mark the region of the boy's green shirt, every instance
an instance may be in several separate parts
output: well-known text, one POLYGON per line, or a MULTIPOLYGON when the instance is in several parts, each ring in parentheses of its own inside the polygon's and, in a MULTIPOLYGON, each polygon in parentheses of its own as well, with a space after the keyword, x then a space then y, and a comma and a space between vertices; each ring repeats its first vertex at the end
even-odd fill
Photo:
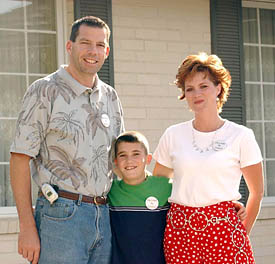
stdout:
POLYGON ((131 185, 127 184, 122 180, 114 180, 110 191, 108 195, 108 198, 110 206, 114 206, 118 207, 126 206, 145 207, 146 198, 152 196, 158 199, 159 206, 164 206, 168 204, 168 197, 170 197, 172 188, 172 184, 170 183, 168 178, 155 176, 147 176, 146 180, 140 184, 136 185, 131 185))

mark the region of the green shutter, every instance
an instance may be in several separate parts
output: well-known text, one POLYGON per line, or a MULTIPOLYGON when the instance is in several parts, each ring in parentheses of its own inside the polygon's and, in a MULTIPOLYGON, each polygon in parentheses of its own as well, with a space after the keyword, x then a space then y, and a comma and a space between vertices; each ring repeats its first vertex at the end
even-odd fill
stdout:
MULTIPOLYGON (((81 17, 89 15, 97 16, 106 22, 110 28, 111 32, 112 30, 112 1, 110 0, 74 0, 74 13, 75 19, 81 18, 81 17)), ((110 42, 110 53, 108 58, 105 62, 98 74, 101 80, 105 82, 114 87, 114 74, 113 51, 113 40, 112 35, 111 33, 110 42)))
MULTIPOLYGON (((226 68, 230 71, 232 78, 232 84, 229 98, 227 103, 225 104, 221 115, 225 118, 240 124, 246 124, 245 103, 245 93, 244 76, 243 53, 242 26, 242 9, 241 0, 210 0, 211 24, 211 52, 218 55, 222 60, 226 68)), ((247 202, 248 192, 247 187, 243 179, 241 180, 240 191, 242 195, 242 202, 247 202)))

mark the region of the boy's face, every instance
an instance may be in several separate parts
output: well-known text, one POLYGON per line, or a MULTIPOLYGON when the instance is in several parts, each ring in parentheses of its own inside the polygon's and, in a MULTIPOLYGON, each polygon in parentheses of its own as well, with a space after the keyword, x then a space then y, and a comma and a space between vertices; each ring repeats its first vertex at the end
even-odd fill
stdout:
POLYGON ((125 183, 132 185, 136 185, 139 184, 145 180, 145 168, 150 162, 152 158, 151 154, 146 155, 145 150, 141 144, 137 143, 122 142, 118 144, 117 155, 115 161, 115 163, 120 172, 125 183))

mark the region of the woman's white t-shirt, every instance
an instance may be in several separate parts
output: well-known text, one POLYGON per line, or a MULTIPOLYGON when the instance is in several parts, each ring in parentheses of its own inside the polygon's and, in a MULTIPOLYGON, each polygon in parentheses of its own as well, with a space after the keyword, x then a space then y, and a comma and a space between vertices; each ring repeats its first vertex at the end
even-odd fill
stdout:
POLYGON ((246 127, 227 120, 221 128, 213 132, 201 132, 194 129, 192 124, 192 120, 168 127, 162 136, 156 149, 153 156, 158 163, 174 170, 173 186, 171 195, 169 202, 195 207, 205 206, 215 204, 219 202, 237 200, 241 198, 239 191, 239 186, 242 174, 240 169, 258 163, 262 161, 262 155, 252 130, 246 127), (208 151, 201 152, 194 149, 193 139, 200 150, 204 150, 213 143, 215 150, 212 148, 208 151))

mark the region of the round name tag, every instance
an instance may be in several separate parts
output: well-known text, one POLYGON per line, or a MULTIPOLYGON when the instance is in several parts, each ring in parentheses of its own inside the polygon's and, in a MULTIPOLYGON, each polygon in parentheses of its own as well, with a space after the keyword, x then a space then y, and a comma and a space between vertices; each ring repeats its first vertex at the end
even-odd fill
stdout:
POLYGON ((219 151, 224 149, 228 146, 227 145, 224 141, 220 140, 216 140, 218 141, 213 142, 213 148, 215 151, 219 151))
POLYGON ((145 203, 147 208, 151 210, 157 209, 159 204, 159 202, 157 198, 155 197, 151 196, 147 198, 145 203))
POLYGON ((107 114, 102 114, 101 117, 101 121, 102 123, 105 127, 109 127, 110 125, 110 120, 107 114))

